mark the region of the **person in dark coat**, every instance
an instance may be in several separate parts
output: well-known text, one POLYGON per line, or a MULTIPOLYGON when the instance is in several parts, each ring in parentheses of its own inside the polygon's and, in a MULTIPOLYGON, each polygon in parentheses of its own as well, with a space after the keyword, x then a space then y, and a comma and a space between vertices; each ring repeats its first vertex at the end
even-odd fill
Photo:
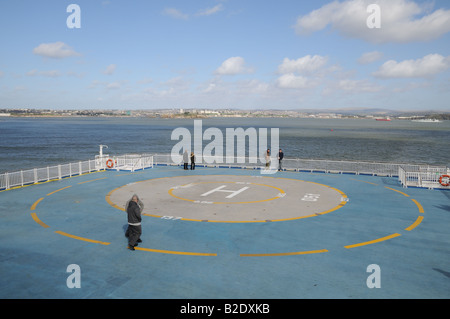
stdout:
POLYGON ((132 199, 127 203, 126 208, 128 223, 128 228, 125 235, 128 239, 128 249, 135 250, 135 246, 142 241, 140 237, 142 233, 141 222, 141 213, 143 208, 143 204, 139 199, 137 195, 133 195, 132 199))
POLYGON ((191 161, 191 165, 190 169, 193 170, 195 169, 195 156, 193 152, 192 151, 190 157, 191 161))
POLYGON ((282 169, 282 161, 284 157, 284 153, 283 153, 282 149, 279 149, 278 158, 279 162, 279 166, 278 171, 281 171, 282 169))

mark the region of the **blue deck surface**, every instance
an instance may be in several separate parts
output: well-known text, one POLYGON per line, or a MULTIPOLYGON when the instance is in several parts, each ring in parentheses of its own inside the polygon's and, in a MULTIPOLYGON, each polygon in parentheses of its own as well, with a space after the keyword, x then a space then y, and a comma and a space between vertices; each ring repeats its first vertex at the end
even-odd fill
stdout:
MULTIPOLYGON (((18 298, 77 298, 244 299, 365 298, 446 299, 450 297, 450 192, 413 188, 403 189, 396 178, 338 174, 279 172, 276 176, 315 182, 339 189, 349 197, 348 203, 334 212, 309 218, 276 222, 246 223, 227 223, 199 222, 143 216, 142 250, 129 251, 124 233, 127 215, 109 204, 106 197, 112 190, 129 183, 156 178, 194 174, 176 167, 160 167, 132 173, 112 171, 99 172, 0 192, 0 295, 1 299, 18 298), (71 263, 79 266, 81 288, 68 288, 67 280, 71 273, 66 270, 71 263), (380 288, 369 288, 366 281, 371 274, 366 268, 374 263, 380 267, 380 288)), ((198 168, 195 175, 260 175, 259 170, 198 168)), ((179 216, 168 207, 166 212, 145 212, 161 216, 179 216)))

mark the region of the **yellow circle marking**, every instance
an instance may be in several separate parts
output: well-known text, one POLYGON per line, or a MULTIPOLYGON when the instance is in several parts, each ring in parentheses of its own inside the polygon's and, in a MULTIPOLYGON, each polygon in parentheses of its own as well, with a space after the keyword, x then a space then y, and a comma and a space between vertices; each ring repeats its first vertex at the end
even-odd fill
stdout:
MULTIPOLYGON (((322 250, 306 251, 282 253, 250 254, 240 254, 241 257, 255 257, 278 256, 286 256, 312 254, 328 252, 327 248, 322 250)), ((313 182, 309 182, 319 185, 324 186, 339 192, 342 196, 343 201, 336 207, 324 212, 312 215, 286 219, 272 220, 270 221, 285 221, 311 217, 328 213, 336 210, 342 207, 346 204, 346 194, 336 188, 313 182)), ((217 254, 211 253, 206 253, 184 252, 163 250, 135 247, 138 250, 161 253, 171 254, 201 256, 217 256, 217 254)), ((402 235, 398 233, 373 240, 345 246, 344 247, 348 249, 364 246, 385 241, 402 235)), ((111 243, 86 238, 73 235, 60 231, 54 231, 61 235, 79 240, 106 245, 111 243)), ((241 202, 214 202, 214 204, 220 204, 253 203, 264 202, 280 198, 280 195, 276 197, 259 201, 241 202)), ((114 204, 110 199, 111 194, 124 186, 121 186, 109 192, 106 196, 106 201, 112 206, 121 210, 125 210, 114 204)), ((410 231, 417 227, 423 220, 423 216, 419 216, 415 222, 404 230, 410 231)), ((31 215, 33 220, 45 228, 51 227, 44 223, 38 218, 36 213, 32 211, 31 215)), ((278 190, 281 194, 285 194, 284 190, 277 187, 264 184, 254 183, 246 183, 249 184, 270 187, 278 190)), ((411 199, 416 205, 420 213, 423 214, 424 210, 421 204, 416 199, 411 199)), ((45 198, 43 197, 35 201, 30 208, 31 211, 36 210, 37 205, 45 198)), ((175 195, 171 192, 175 189, 171 188, 168 194, 176 198, 192 202, 195 200, 185 199, 175 195)), ((49 196, 71 187, 70 185, 52 192, 45 196, 49 196)), ((207 222, 238 223, 243 223, 246 221, 209 221, 207 222)), ((400 193, 406 197, 410 196, 395 189, 388 187, 384 188, 400 193)), ((236 182, 201 182, 192 184, 211 183, 238 183, 236 182)), ((101 178, 80 183, 81 184, 98 180, 105 178, 101 178)), ((144 215, 154 217, 162 217, 157 215, 143 214, 144 215)), ((185 219, 181 220, 201 221, 202 220, 185 219)), ((267 222, 265 221, 247 221, 250 222, 267 222)), ((274 177, 265 177, 268 178, 276 178, 274 177)), ((302 180, 292 179, 298 181, 302 180)))
MULTIPOLYGON (((208 220, 185 218, 178 219, 185 221, 201 222, 224 223, 258 223, 273 222, 290 221, 313 217, 330 213, 339 209, 346 205, 348 196, 345 193, 338 189, 327 185, 314 182, 282 177, 262 176, 265 178, 271 178, 291 180, 295 181, 311 183, 332 189, 341 194, 342 200, 338 206, 326 211, 305 216, 282 219, 243 221, 230 221, 208 220)), ((105 200, 113 207, 122 211, 126 209, 115 204, 110 198, 114 192, 128 185, 128 183, 112 190, 105 196, 105 200)), ((173 192, 174 188, 170 188, 168 192, 172 196, 178 199, 192 202, 196 202, 195 200, 187 199, 174 195, 173 192)), ((280 198, 278 195, 276 197, 259 201, 247 202, 238 202, 239 204, 265 202, 280 198)), ((139 183, 161 179, 172 178, 176 178, 181 176, 173 176, 169 177, 162 177, 146 180, 138 181, 134 183, 139 183)), ((260 185, 275 188, 282 194, 286 194, 285 191, 277 187, 269 185, 257 183, 247 183, 249 184, 260 185)), ((164 216, 158 215, 142 213, 144 216, 160 218, 164 216)), ((237 202, 213 202, 216 204, 237 204, 237 202)), ((233 176, 235 175, 205 175, 208 176, 221 176, 226 177, 233 176)), ((207 183, 221 183, 219 182, 200 182, 194 184, 207 183)), ((236 182, 223 182, 226 183, 238 183, 236 182)), ((204 175, 193 175, 197 177, 204 175)), ((184 186, 189 184, 184 184, 184 186)))
POLYGON ((371 244, 377 243, 391 239, 397 237, 401 236, 400 234, 396 233, 391 235, 377 239, 369 241, 356 244, 344 246, 347 249, 356 248, 354 247, 359 247, 371 244))
POLYGON ((302 255, 311 254, 324 253, 329 251, 326 249, 321 249, 323 250, 305 251, 296 252, 282 253, 276 253, 256 254, 240 254, 241 257, 265 257, 284 256, 302 255))
MULTIPOLYGON (((356 248, 354 247, 359 247, 372 244, 377 243, 384 241, 401 236, 401 234, 397 233, 395 233, 388 236, 373 240, 356 244, 344 246, 347 249, 356 248)), ((405 228, 406 231, 410 231, 414 229, 422 222, 424 218, 423 216, 419 216, 414 223, 409 226, 410 227, 405 228)), ((417 200, 413 199, 411 199, 416 205, 419 211, 419 213, 423 214, 424 210, 422 206, 417 200)), ((389 187, 385 187, 385 188, 396 192, 408 198, 410 197, 409 195, 405 193, 395 189, 389 187)))

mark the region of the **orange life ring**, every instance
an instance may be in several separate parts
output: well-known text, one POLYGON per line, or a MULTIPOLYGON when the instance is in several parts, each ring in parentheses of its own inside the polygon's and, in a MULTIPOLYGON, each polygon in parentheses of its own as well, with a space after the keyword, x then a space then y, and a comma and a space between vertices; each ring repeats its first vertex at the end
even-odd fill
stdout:
POLYGON ((442 186, 446 187, 450 185, 450 175, 442 175, 439 180, 439 182, 442 186), (444 183, 443 180, 445 178, 447 178, 447 183, 444 183))
POLYGON ((108 159, 106 162, 106 165, 108 168, 112 168, 114 165, 114 161, 112 159, 108 159))

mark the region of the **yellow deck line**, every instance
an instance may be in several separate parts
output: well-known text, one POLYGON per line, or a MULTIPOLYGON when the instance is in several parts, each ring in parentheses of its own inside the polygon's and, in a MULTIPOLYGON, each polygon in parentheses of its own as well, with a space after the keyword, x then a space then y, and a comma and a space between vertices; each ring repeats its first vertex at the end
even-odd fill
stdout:
POLYGON ((365 183, 373 185, 378 186, 378 184, 370 182, 360 180, 352 178, 349 178, 352 180, 365 183))
POLYGON ((46 195, 49 196, 63 190, 72 187, 70 186, 66 186, 66 187, 56 190, 46 195))
POLYGON ((32 214, 31 212, 31 215, 34 221, 41 225, 41 226, 45 228, 47 228, 51 227, 41 221, 37 216, 37 214, 33 212, 32 214))
POLYGON ((388 187, 385 186, 385 188, 386 188, 390 190, 394 191, 403 195, 407 197, 411 197, 409 195, 405 193, 395 189, 388 187))
POLYGON ((215 253, 202 253, 188 252, 172 251, 166 250, 148 249, 150 248, 135 247, 136 250, 146 251, 153 252, 168 254, 184 255, 197 256, 217 256, 217 254, 215 253))
POLYGON ((104 178, 100 178, 86 181, 78 183, 76 183, 80 185, 83 184, 88 183, 100 180, 106 179, 108 177, 102 177, 104 178))
POLYGON ((45 198, 43 197, 39 199, 35 202, 33 204, 30 209, 31 210, 35 210, 37 205, 45 198))
POLYGON ((417 206, 419 210, 420 213, 424 213, 424 210, 422 206, 417 200, 413 199, 411 199, 417 206))
POLYGON ((84 241, 89 242, 96 243, 104 245, 108 245, 111 243, 99 241, 77 236, 60 231, 55 231, 55 233, 68 237, 75 239, 84 241))
POLYGON ((399 235, 401 234, 396 233, 394 234, 384 237, 370 241, 360 243, 346 246, 343 246, 348 249, 358 247, 367 245, 377 243, 394 238, 402 235, 399 235))
POLYGON ((277 253, 257 254, 240 254, 241 257, 264 257, 283 256, 301 255, 312 254, 328 252, 328 250, 327 249, 323 249, 321 250, 306 251, 298 252, 281 253, 277 253))
POLYGON ((405 229, 405 230, 410 231, 417 227, 423 220, 424 217, 423 216, 419 216, 417 219, 412 225, 405 229))

